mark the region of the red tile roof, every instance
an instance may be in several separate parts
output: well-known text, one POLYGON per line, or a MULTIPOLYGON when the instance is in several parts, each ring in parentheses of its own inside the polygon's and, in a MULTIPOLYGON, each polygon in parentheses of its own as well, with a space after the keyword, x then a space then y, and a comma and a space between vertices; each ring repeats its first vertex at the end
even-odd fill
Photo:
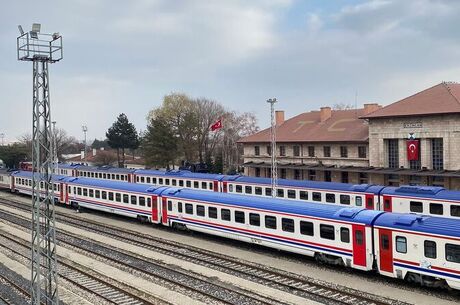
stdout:
POLYGON ((448 83, 444 82, 439 84, 396 102, 386 106, 381 109, 361 117, 364 118, 395 117, 400 116, 425 115, 456 113, 460 113, 460 84, 456 83, 448 83))
MULTIPOLYGON (((365 109, 354 109, 352 110, 332 110, 329 118, 321 122, 321 111, 314 111, 303 113, 285 121, 277 127, 277 142, 364 142, 368 141, 368 126, 366 121, 359 118, 365 114, 365 109)), ((255 134, 240 139, 239 143, 270 142, 270 127, 255 134)), ((373 104, 375 108, 379 109, 379 105, 373 104)))

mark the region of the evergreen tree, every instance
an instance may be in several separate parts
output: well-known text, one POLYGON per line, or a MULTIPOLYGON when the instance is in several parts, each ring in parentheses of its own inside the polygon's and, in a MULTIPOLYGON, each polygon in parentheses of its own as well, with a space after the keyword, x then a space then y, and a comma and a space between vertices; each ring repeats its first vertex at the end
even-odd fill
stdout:
POLYGON ((107 130, 106 136, 108 141, 108 145, 112 148, 117 149, 117 153, 118 163, 119 167, 124 167, 125 159, 125 149, 137 149, 140 143, 138 134, 136 130, 134 124, 130 123, 127 117, 124 113, 121 113, 111 127, 107 130), (120 149, 122 157, 120 161, 120 149))
POLYGON ((147 165, 165 167, 169 169, 169 164, 174 165, 176 159, 178 155, 178 139, 170 125, 163 119, 159 117, 151 119, 144 136, 142 143, 143 151, 146 162, 147 165))

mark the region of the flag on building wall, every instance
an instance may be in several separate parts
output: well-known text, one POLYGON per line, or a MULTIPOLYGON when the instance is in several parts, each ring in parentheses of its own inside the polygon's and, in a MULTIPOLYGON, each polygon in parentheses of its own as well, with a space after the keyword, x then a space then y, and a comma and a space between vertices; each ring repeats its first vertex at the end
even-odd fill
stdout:
POLYGON ((407 140, 406 145, 407 143, 407 156, 409 161, 415 160, 419 160, 419 140, 407 140))
POLYGON ((219 129, 223 127, 222 124, 222 120, 220 119, 217 121, 212 125, 211 126, 211 131, 214 131, 219 129))

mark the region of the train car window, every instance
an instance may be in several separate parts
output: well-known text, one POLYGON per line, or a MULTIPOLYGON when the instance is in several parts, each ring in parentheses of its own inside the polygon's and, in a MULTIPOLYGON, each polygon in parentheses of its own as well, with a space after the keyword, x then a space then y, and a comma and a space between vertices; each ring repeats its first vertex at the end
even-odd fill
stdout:
POLYGON ((107 199, 107 192, 106 191, 102 191, 101 194, 101 198, 105 200, 107 199))
POLYGON ((98 198, 99 200, 100 196, 100 192, 101 191, 97 190, 95 192, 95 198, 98 198))
POLYGON ((255 226, 260 226, 260 215, 255 213, 250 213, 249 216, 249 221, 250 225, 255 226))
POLYGON ((356 198, 355 196, 355 200, 356 206, 362 206, 362 197, 357 196, 356 198))
POLYGON ((250 186, 245 186, 245 193, 248 194, 252 194, 252 187, 250 186))
POLYGON ((270 197, 272 196, 272 189, 270 188, 265 188, 265 196, 270 197))
POLYGON ((131 204, 133 205, 137 205, 137 196, 133 195, 131 195, 131 204))
POLYGON ((350 232, 348 228, 342 228, 344 227, 340 228, 340 232, 341 242, 345 243, 349 243, 350 241, 350 232))
POLYGON ((396 251, 400 253, 407 253, 407 239, 404 237, 400 236, 396 236, 396 251))
POLYGON ((282 218, 282 230, 286 232, 294 232, 294 220, 292 219, 286 218, 282 218))
POLYGON ((114 180, 115 180, 116 175, 114 174, 110 175, 112 176, 111 179, 114 180))
POLYGON ((331 203, 335 203, 335 194, 330 193, 326 193, 326 202, 331 203))
POLYGON ((320 224, 320 237, 324 239, 334 240, 335 238, 335 231, 333 226, 331 225, 320 224))
POLYGON ((460 263, 460 245, 448 244, 445 245, 446 260, 450 262, 459 263, 460 263))
MULTIPOLYGON (((139 198, 139 205, 141 206, 145 206, 146 202, 146 201, 145 197, 141 196, 139 198)), ((110 193, 109 194, 110 196, 110 193)))
POLYGON ((87 188, 83 188, 83 196, 86 196, 84 197, 88 196, 88 189, 87 188))
POLYGON ((258 195, 262 195, 262 187, 255 187, 255 194, 258 195))
POLYGON ((146 177, 146 182, 147 184, 151 184, 151 178, 150 177, 146 177))
POLYGON ((170 185, 170 179, 165 179, 165 185, 170 185))
POLYGON ((147 199, 147 207, 151 207, 151 199, 149 196, 147 199))
POLYGON ((416 213, 423 213, 423 204, 422 202, 414 201, 410 201, 410 211, 416 213))
POLYGON ((111 201, 115 200, 114 199, 114 193, 112 192, 108 192, 108 199, 111 201))
POLYGON ((73 187, 73 194, 77 194, 77 192, 76 187, 73 187))
POLYGON ((24 185, 25 183, 25 179, 20 179, 20 184, 24 185))
POLYGON ((277 226, 276 217, 272 216, 265 216, 265 227, 269 229, 277 229, 277 226))
POLYGON ((221 219, 226 221, 230 221, 231 219, 231 214, 229 209, 221 209, 221 219))
POLYGON ((178 202, 178 212, 181 213, 183 212, 183 209, 182 202, 178 202))
POLYGON ((95 177, 95 173, 93 172, 91 172, 91 178, 94 178, 95 177))
POLYGON ((58 187, 57 184, 53 184, 53 189, 54 191, 58 191, 58 187))
POLYGON ((201 185, 202 189, 207 189, 207 183, 206 182, 202 182, 201 185))
POLYGON ((434 258, 434 260, 437 256, 437 251, 436 242, 432 241, 426 240, 424 242, 424 256, 428 258, 434 258))
POLYGON ((99 173, 99 178, 103 179, 102 178, 102 173, 99 173))
POLYGON ((123 202, 127 204, 129 203, 129 196, 127 194, 123 194, 123 202))
POLYGON ((71 192, 72 188, 69 186, 68 187, 68 193, 71 194, 71 192))
POLYGON ((211 182, 208 183, 208 187, 211 191, 213 188, 213 183, 211 182))
POLYGON ((300 221, 300 233, 303 235, 313 236, 314 234, 314 227, 312 222, 302 221, 300 221))
POLYGON ((362 245, 364 241, 363 234, 364 233, 360 230, 356 230, 355 232, 355 236, 356 244, 358 245, 362 245))
POLYGON ((177 185, 177 180, 176 179, 172 179, 172 185, 175 186, 177 185))
POLYGON ((105 172, 103 175, 103 179, 106 179, 107 178, 107 174, 105 172))
POLYGON ((321 197, 321 193, 317 192, 313 192, 312 195, 313 202, 314 201, 322 201, 321 197))
POLYGON ((116 180, 120 180, 120 175, 118 173, 116 176, 116 180))
MULTIPOLYGON (((340 204, 349 205, 350 205, 350 196, 348 195, 340 195, 339 198, 340 200, 340 204)), ((356 197, 359 198, 361 197, 356 197)))
POLYGON ((157 184, 157 178, 153 177, 152 180, 152 184, 157 184))
POLYGON ((184 186, 184 181, 183 180, 179 180, 179 186, 182 187, 184 186))
POLYGON ((127 180, 127 175, 121 175, 121 180, 123 181, 127 180))
POLYGON ((295 199, 296 197, 296 191, 294 190, 288 190, 287 192, 288 198, 295 199))
POLYGON ((136 178, 136 182, 139 182, 140 181, 140 177, 138 175, 136 178))
POLYGON ((443 215, 443 205, 438 203, 430 203, 430 207, 429 205, 430 210, 430 214, 439 215, 443 215))
POLYGON ((158 184, 163 185, 163 178, 158 178, 158 184))
POLYGON ((29 180, 29 186, 32 186, 32 180, 29 180))
POLYGON ((460 205, 451 205, 450 212, 451 212, 451 216, 458 217, 460 217, 460 205))
POLYGON ((299 194, 299 198, 302 200, 308 200, 308 192, 306 191, 300 191, 299 194))
POLYGON ((277 197, 282 198, 284 198, 284 189, 277 189, 277 197))
POLYGON ((93 189, 89 189, 89 197, 94 197, 94 190, 93 189))
POLYGON ((199 188, 199 182, 195 181, 194 182, 194 186, 192 187, 196 188, 199 188))
POLYGON ((236 185, 236 192, 238 193, 242 193, 242 186, 240 185, 236 185))
POLYGON ((121 194, 119 193, 115 193, 115 199, 117 202, 121 202, 121 194))
POLYGON ((245 213, 242 211, 236 211, 234 212, 235 222, 240 223, 245 223, 245 213))
POLYGON ((142 176, 140 179, 142 184, 143 183, 145 182, 145 178, 142 176))
POLYGON ((197 215, 200 216, 204 217, 205 215, 205 207, 202 205, 197 205, 197 215))
POLYGON ((233 192, 233 184, 229 184, 228 187, 228 192, 233 192))
MULTIPOLYGON (((173 201, 169 200, 168 199, 167 206, 168 211, 172 211, 172 202, 173 201)), ((141 196, 140 198, 142 198, 141 196)))
POLYGON ((187 204, 186 202, 185 206, 185 210, 186 214, 193 214, 193 205, 191 204, 187 204))
POLYGON ((191 181, 186 181, 186 187, 189 188, 191 187, 191 181))
POLYGON ((217 217, 217 208, 213 207, 208 207, 208 214, 209 218, 217 219, 218 215, 217 217))

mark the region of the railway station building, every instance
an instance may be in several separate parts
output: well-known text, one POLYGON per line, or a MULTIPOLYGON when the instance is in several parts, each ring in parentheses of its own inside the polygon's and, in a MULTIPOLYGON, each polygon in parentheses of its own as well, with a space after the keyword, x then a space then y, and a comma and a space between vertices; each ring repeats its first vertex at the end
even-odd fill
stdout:
MULTIPOLYGON (((323 107, 319 110, 302 113, 286 120, 284 111, 276 111, 276 120, 278 173, 278 178, 355 183, 370 183, 384 185, 423 185, 440 186, 452 189, 460 189, 460 84, 444 82, 384 107, 375 103, 367 103, 362 109, 342 110, 334 110, 329 107, 323 107)), ((271 177, 270 127, 253 135, 240 139, 243 146, 244 173, 250 176, 271 177)))

